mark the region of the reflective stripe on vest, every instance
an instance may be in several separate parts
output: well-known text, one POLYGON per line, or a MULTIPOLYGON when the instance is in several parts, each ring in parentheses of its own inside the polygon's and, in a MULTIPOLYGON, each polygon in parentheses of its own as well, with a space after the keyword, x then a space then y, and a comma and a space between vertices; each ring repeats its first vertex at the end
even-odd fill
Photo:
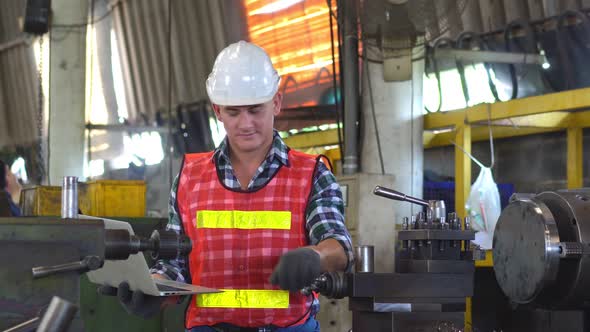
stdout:
POLYGON ((221 308, 243 308, 276 309, 287 309, 289 306, 289 292, 284 290, 252 290, 248 289, 236 290, 224 290, 220 293, 200 294, 196 297, 196 304, 198 307, 221 308))
POLYGON ((221 211, 203 210, 197 211, 196 222, 196 228, 203 228, 238 229, 274 229, 289 230, 291 227, 291 211, 221 211))
MULTIPOLYGON (((274 229, 289 230, 291 227, 291 211, 223 211, 203 210, 197 211, 196 222, 196 228, 240 229, 274 229)), ((222 293, 206 294, 201 294, 196 297, 196 305, 200 307, 219 308, 251 308, 284 309, 288 308, 289 304, 289 291, 279 290, 226 289, 222 293)))

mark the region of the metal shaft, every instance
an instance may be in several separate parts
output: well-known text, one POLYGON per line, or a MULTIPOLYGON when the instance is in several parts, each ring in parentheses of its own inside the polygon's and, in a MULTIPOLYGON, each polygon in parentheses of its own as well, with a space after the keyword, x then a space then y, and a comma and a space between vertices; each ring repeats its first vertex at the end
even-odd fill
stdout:
POLYGON ((356 254, 355 271, 358 272, 370 273, 374 272, 374 246, 366 245, 356 246, 356 254))
POLYGON ((61 213, 61 217, 65 219, 67 218, 74 219, 78 217, 78 178, 74 176, 67 176, 63 178, 62 190, 61 213))
POLYGON ((394 200, 411 202, 412 203, 428 207, 429 206, 429 202, 425 200, 413 197, 391 189, 379 186, 376 186, 373 192, 376 195, 390 199, 394 200))
POLYGON ((51 301, 48 308, 39 325, 36 332, 66 332, 68 329, 76 313, 78 308, 73 304, 56 296, 54 296, 51 301))
POLYGON ((355 174, 358 170, 358 144, 357 133, 359 82, 358 59, 359 55, 358 50, 358 23, 357 0, 347 0, 345 1, 338 1, 338 8, 342 5, 343 13, 343 35, 342 47, 343 57, 342 61, 344 66, 343 75, 344 115, 344 147, 343 170, 343 174, 355 174))

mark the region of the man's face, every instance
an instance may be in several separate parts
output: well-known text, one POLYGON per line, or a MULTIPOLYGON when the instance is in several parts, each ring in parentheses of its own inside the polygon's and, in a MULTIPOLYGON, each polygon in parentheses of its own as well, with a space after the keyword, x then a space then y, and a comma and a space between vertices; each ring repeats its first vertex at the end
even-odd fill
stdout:
POLYGON ((253 152, 259 149, 268 147, 272 141, 273 133, 274 117, 280 113, 282 98, 282 94, 276 93, 272 100, 262 104, 241 106, 225 106, 213 105, 218 120, 223 123, 231 148, 239 152, 253 152))

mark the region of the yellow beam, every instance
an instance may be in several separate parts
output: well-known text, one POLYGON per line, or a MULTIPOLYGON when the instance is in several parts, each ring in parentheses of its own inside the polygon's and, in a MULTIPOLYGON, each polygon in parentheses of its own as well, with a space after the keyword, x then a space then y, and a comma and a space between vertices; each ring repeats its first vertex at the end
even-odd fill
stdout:
POLYGON ((585 111, 583 112, 575 112, 571 113, 570 118, 570 126, 573 127, 587 128, 590 127, 590 111, 585 111))
MULTIPOLYGON (((493 139, 497 139, 510 137, 523 136, 564 130, 561 128, 543 128, 521 127, 492 126, 493 139)), ((451 141, 455 139, 456 133, 455 129, 441 133, 435 134, 429 131, 424 131, 424 149, 451 145, 451 141)), ((471 132, 472 136, 471 140, 472 142, 489 140, 489 130, 487 126, 472 126, 471 132)))
POLYGON ((334 145, 338 144, 338 136, 337 129, 329 129, 329 130, 301 133, 286 137, 284 140, 287 145, 292 148, 297 149, 302 149, 312 147, 316 147, 334 145))
POLYGON ((455 210, 459 217, 464 218, 466 215, 465 204, 470 191, 471 181, 471 158, 463 152, 460 147, 467 153, 471 154, 471 126, 469 125, 458 126, 455 135, 455 142, 457 146, 455 146, 455 206, 455 210))
POLYGON ((424 128, 425 130, 456 126, 462 123, 473 123, 485 121, 489 118, 493 121, 503 119, 529 115, 561 111, 568 111, 590 109, 590 88, 579 89, 512 100, 504 102, 498 102, 491 104, 482 104, 460 110, 445 112, 440 112, 427 114, 424 118, 424 128))
MULTIPOLYGON (((460 218, 464 218, 466 215, 465 203, 470 192, 471 180, 471 159, 463 151, 471 154, 471 126, 467 124, 456 127, 455 136, 455 162, 455 211, 460 218)), ((471 331, 470 327, 472 323, 472 302, 470 296, 466 300, 465 325, 469 329, 466 331, 471 331)))
POLYGON ((492 250, 486 250, 485 253, 485 259, 483 260, 476 260, 475 262, 475 266, 478 267, 493 267, 493 257, 492 250))
MULTIPOLYGON (((570 123, 570 117, 572 113, 568 112, 554 112, 550 113, 537 114, 493 121, 492 120, 493 125, 501 126, 522 127, 552 128, 567 128, 570 123)), ((487 124, 487 120, 481 124, 487 124)))
POLYGON ((583 139, 582 128, 567 128, 567 183, 568 189, 572 189, 581 188, 583 185, 583 139))
POLYGON ((465 322, 465 329, 463 329, 467 332, 472 332, 472 298, 467 296, 466 301, 466 310, 464 318, 465 322))

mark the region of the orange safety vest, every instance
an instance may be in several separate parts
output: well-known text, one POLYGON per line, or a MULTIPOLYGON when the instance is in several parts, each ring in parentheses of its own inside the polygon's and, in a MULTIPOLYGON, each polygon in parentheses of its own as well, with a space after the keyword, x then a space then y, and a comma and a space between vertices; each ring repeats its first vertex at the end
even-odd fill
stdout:
POLYGON ((308 244, 305 215, 316 166, 319 159, 314 156, 289 150, 289 166, 282 165, 273 178, 261 188, 252 192, 242 192, 226 188, 219 179, 212 152, 186 155, 180 175, 177 191, 177 203, 184 230, 193 242, 193 248, 189 256, 189 270, 193 284, 225 290, 221 293, 194 295, 187 309, 185 325, 187 329, 197 326, 224 323, 245 327, 257 327, 271 325, 281 327, 303 324, 307 319, 312 299, 299 293, 291 293, 271 284, 269 278, 283 253, 308 244))

